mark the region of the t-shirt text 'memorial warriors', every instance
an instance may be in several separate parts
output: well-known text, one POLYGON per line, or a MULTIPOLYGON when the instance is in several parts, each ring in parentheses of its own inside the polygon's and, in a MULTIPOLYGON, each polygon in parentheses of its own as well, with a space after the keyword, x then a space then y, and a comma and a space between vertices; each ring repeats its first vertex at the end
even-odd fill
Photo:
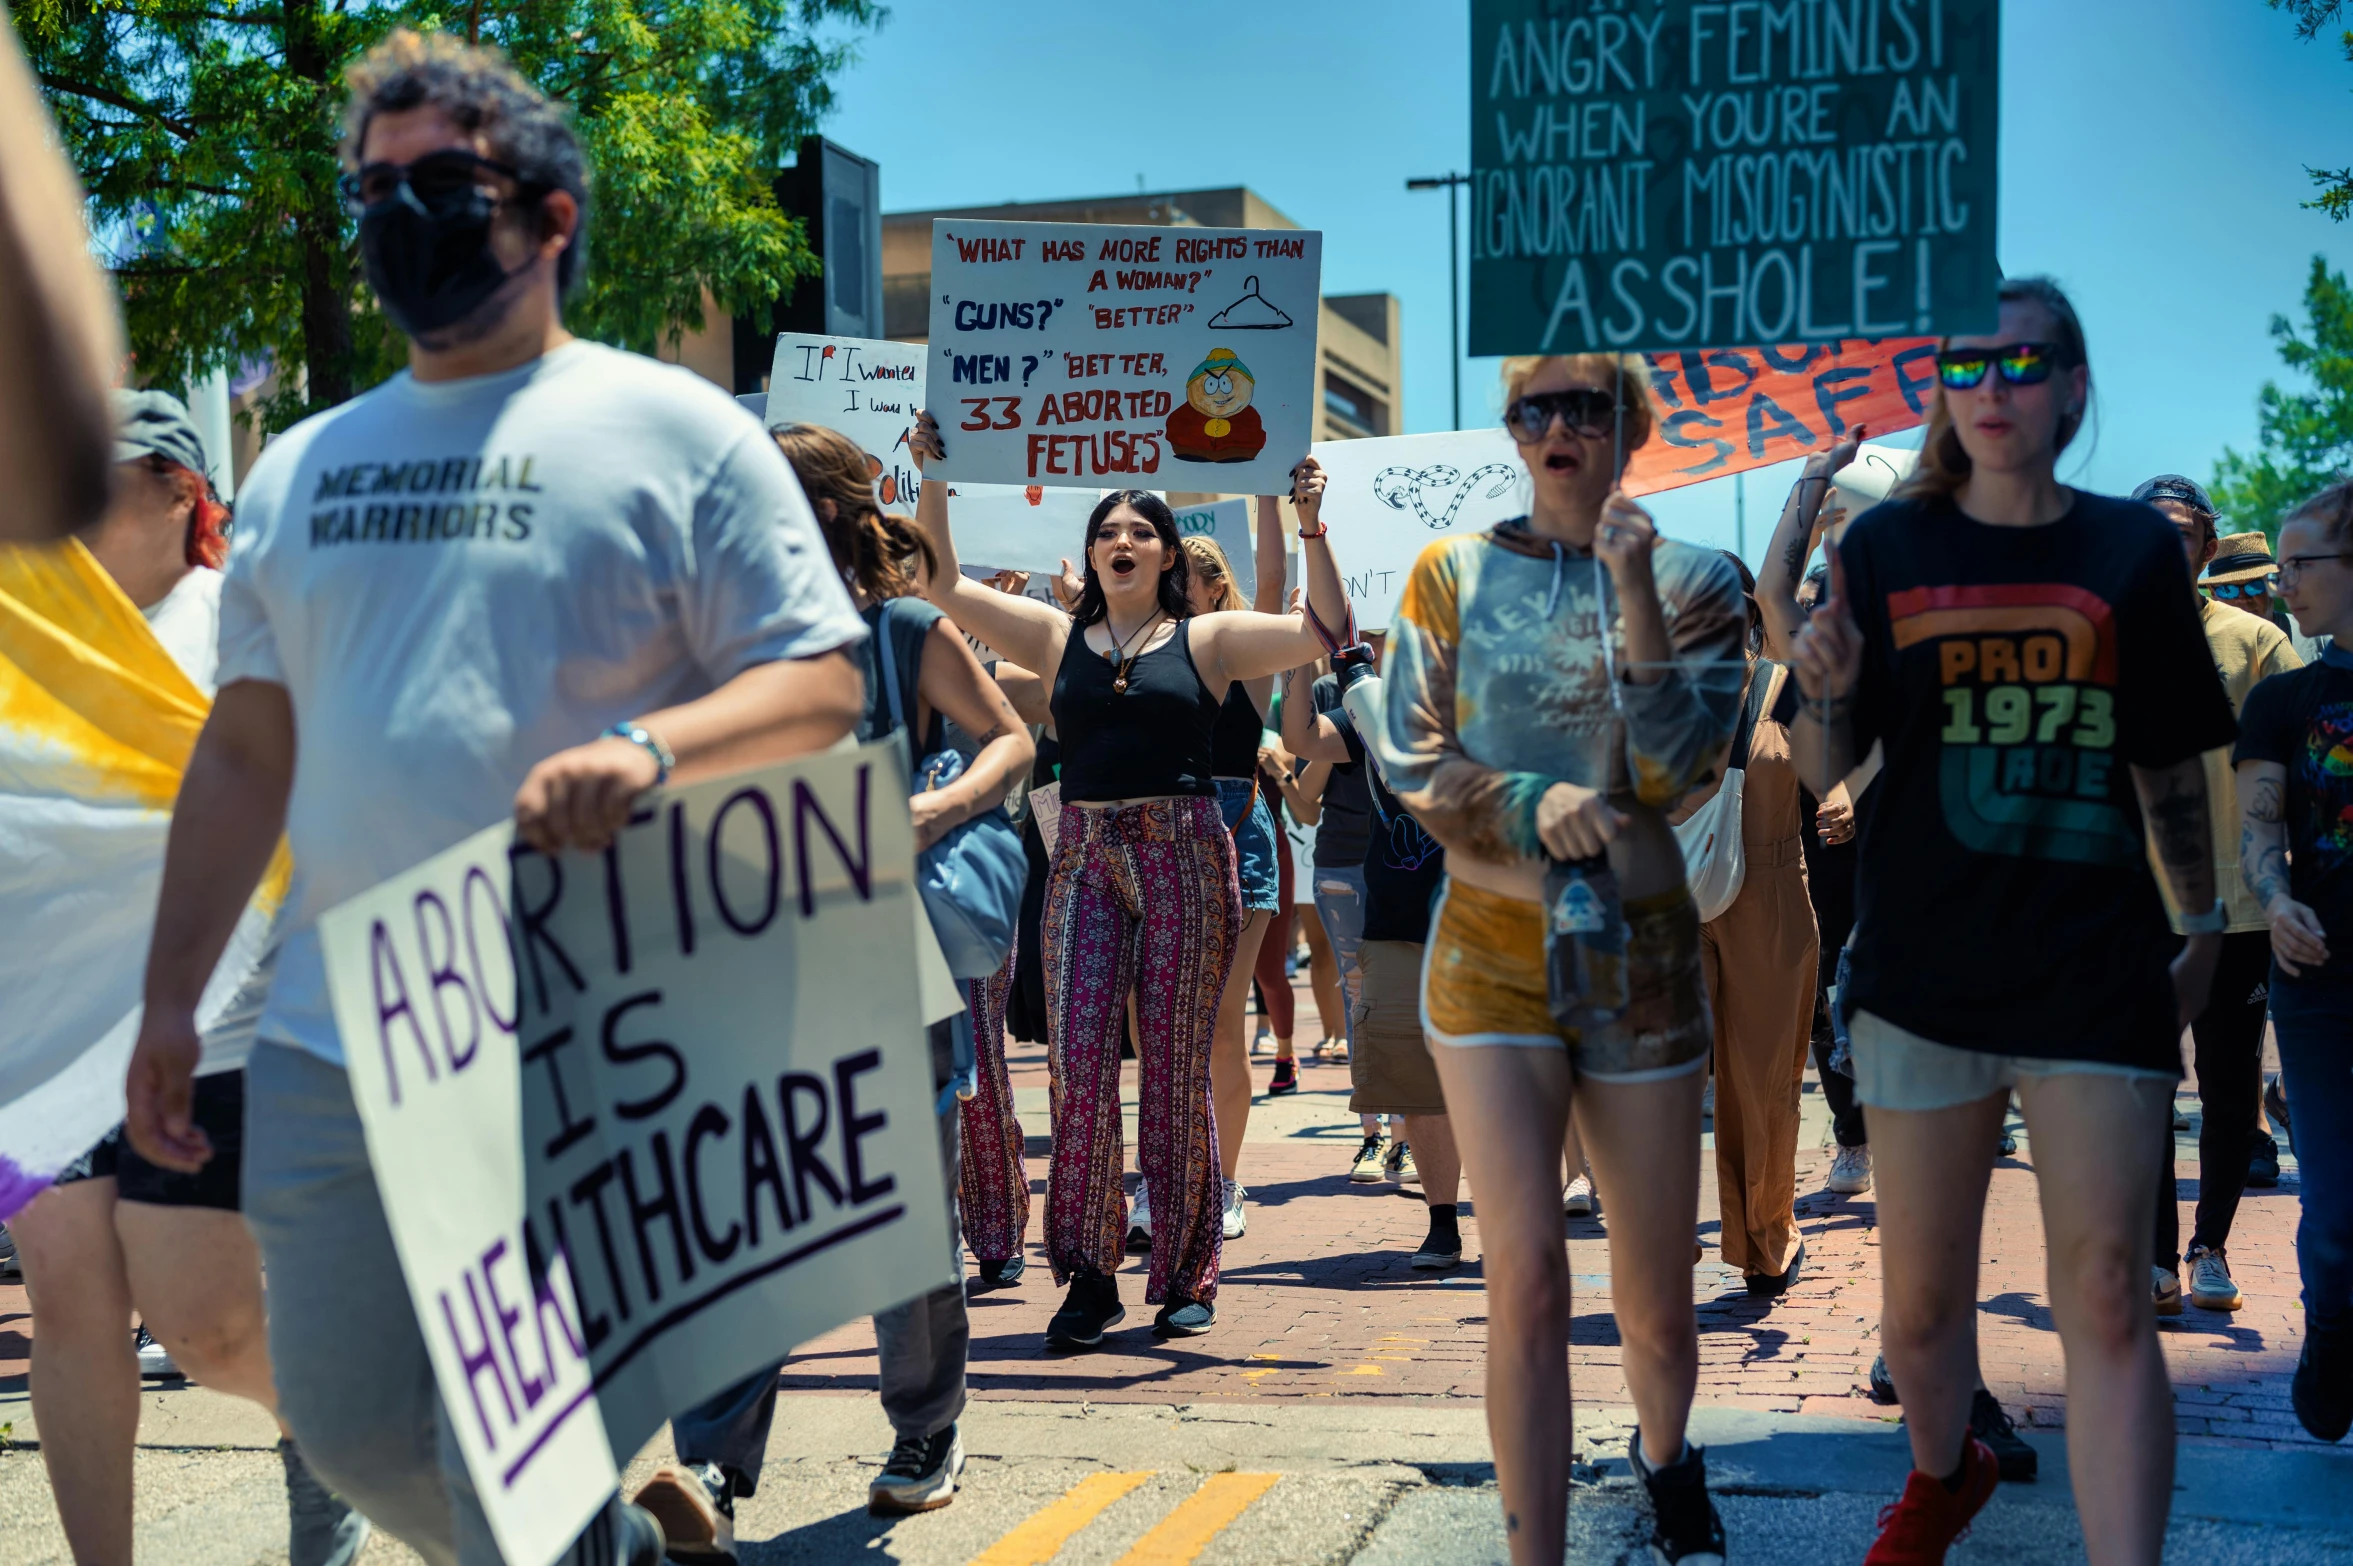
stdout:
POLYGON ((321 471, 308 524, 312 547, 365 542, 436 542, 475 539, 518 543, 530 537, 534 501, 515 497, 540 494, 542 488, 533 478, 533 455, 474 455, 345 464, 321 471))

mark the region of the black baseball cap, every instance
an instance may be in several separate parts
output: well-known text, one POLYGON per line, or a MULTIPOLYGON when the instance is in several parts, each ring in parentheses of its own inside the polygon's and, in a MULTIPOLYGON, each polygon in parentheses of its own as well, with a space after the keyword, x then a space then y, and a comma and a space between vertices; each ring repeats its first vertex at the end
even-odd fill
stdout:
POLYGON ((149 455, 159 455, 205 479, 210 473, 204 447, 185 405, 178 399, 162 391, 117 389, 113 394, 116 429, 114 459, 117 463, 133 461, 149 455))
POLYGON ((2183 475, 2168 474, 2151 478, 2134 489, 2129 498, 2135 502, 2152 503, 2159 501, 2171 501, 2185 505, 2210 519, 2219 518, 2219 512, 2207 491, 2195 481, 2183 475))

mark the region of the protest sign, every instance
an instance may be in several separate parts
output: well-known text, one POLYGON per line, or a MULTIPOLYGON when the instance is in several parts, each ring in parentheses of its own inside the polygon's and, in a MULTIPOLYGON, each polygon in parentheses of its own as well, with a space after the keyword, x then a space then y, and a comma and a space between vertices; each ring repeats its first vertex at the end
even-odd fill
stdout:
POLYGON ((670 1415, 754 1372, 820 1331, 951 1282, 952 1245, 938 1160, 926 1018, 953 1010, 953 996, 912 884, 913 843, 900 750, 886 742, 650 795, 605 854, 542 857, 496 826, 324 915, 320 925, 339 1030, 377 1181, 445 1407, 503 1555, 517 1566, 546 1566, 612 1491, 618 1467, 670 1415))
POLYGON ((1097 490, 942 481, 947 487, 950 524, 960 560, 993 568, 1052 573, 1064 558, 1077 564, 1086 545, 1086 522, 1099 498, 1097 490))
POLYGON ((1622 0, 1607 7, 1548 0, 1472 0, 1471 354, 1478 355, 1688 347, 1990 330, 1996 318, 1996 163, 1999 0, 1837 0, 1699 5, 1692 0, 1622 0))
POLYGON ((907 442, 923 398, 925 349, 920 345, 883 340, 782 332, 777 337, 763 418, 771 430, 790 424, 821 425, 841 432, 867 452, 883 508, 911 512, 920 497, 921 477, 908 455, 907 442))
MULTIPOLYGON (((1632 496, 1651 494, 1823 451, 1857 426, 1885 434, 1919 425, 1934 379, 1934 338, 1809 347, 1728 349, 1642 355, 1658 420, 1652 438, 1631 455, 1623 485, 1632 496)), ((1313 450, 1328 475, 1324 511, 1338 523, 1338 554, 1361 625, 1384 627, 1419 549, 1437 535, 1477 531, 1528 511, 1527 475, 1510 434, 1497 425, 1490 429, 1322 443, 1313 450)))
POLYGON ((999 483, 1278 492, 1310 441, 1315 403, 1321 236, 1313 231, 1022 223, 937 218, 933 233, 927 398, 947 445, 937 476, 999 483))
POLYGON ((1252 528, 1253 501, 1240 498, 1227 499, 1173 509, 1181 538, 1204 537, 1216 542, 1225 555, 1246 606, 1255 598, 1257 581, 1252 528))

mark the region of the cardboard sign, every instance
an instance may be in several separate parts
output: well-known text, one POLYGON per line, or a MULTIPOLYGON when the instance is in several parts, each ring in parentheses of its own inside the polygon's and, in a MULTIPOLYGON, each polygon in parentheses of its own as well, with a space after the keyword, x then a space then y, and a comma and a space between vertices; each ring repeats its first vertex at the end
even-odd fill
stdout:
POLYGON ((1689 0, 1623 0, 1606 8, 1547 0, 1472 0, 1470 353, 1474 355, 1673 348, 1990 330, 1996 318, 1996 163, 1998 136, 1999 0, 1844 0, 1815 4, 1704 4, 1689 0))
MULTIPOLYGON (((1802 348, 1748 348, 1644 355, 1659 419, 1653 437, 1630 459, 1624 487, 1638 497, 1823 451, 1856 426, 1887 433, 1919 425, 1934 383, 1934 338, 1802 348)), ((1478 531, 1529 510, 1528 476, 1508 431, 1490 429, 1323 443, 1313 452, 1327 470, 1326 513, 1335 520, 1338 557, 1362 626, 1385 627, 1414 559, 1435 535, 1478 531)))
POLYGON ((938 477, 1014 484, 1280 492, 1312 436, 1322 236, 1312 231, 934 220, 927 400, 947 443, 938 477))
POLYGON ((884 509, 912 513, 920 495, 921 477, 908 455, 907 441, 924 398, 924 347, 886 340, 783 333, 777 336, 763 419, 770 430, 797 423, 829 427, 849 437, 867 453, 884 509))
POLYGON ((547 1566, 567 1547, 616 1484, 616 1454, 633 1453, 661 1422, 838 1324, 950 1282, 952 1246, 938 1161, 926 1016, 953 1010, 953 992, 912 885, 913 843, 900 750, 889 741, 651 795, 610 852, 549 859, 514 843, 511 826, 495 827, 324 915, 321 932, 338 1025, 373 1167, 444 1403, 503 1556, 518 1566, 547 1566))
POLYGON ((1206 537, 1217 543, 1229 562, 1235 583, 1249 608, 1256 595, 1256 570, 1252 520, 1254 503, 1249 499, 1233 498, 1176 509, 1174 513, 1181 537, 1206 537))

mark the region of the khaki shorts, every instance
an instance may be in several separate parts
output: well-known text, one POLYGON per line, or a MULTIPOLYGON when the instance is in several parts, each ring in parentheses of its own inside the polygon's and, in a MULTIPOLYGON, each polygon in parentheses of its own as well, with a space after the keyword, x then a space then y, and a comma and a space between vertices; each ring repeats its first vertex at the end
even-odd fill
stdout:
POLYGON ((1442 1088, 1422 1030, 1419 993, 1424 947, 1418 943, 1367 939, 1358 946, 1359 994, 1352 1009, 1351 1112, 1432 1116, 1446 1114, 1442 1088))
POLYGON ((1624 914, 1631 931, 1627 966, 1631 1001, 1623 1020, 1589 1039, 1556 1024, 1550 1012, 1542 911, 1538 904, 1497 894, 1448 878, 1435 909, 1422 972, 1422 1023, 1430 1043, 1457 1048, 1507 1046, 1565 1049, 1577 1077, 1630 1083, 1669 1078, 1703 1069, 1713 1046, 1713 1029, 1700 962, 1700 924, 1688 888, 1625 903, 1624 914))
POLYGON ((2118 1064, 2005 1055, 1946 1045, 1918 1035, 1859 1008, 1849 1020, 1856 1094, 1866 1107, 1919 1112, 1937 1111, 1976 1102, 2016 1087, 2024 1078, 2065 1074, 2097 1074, 2127 1079, 2145 1094, 2171 1100, 2179 1074, 2118 1064))

